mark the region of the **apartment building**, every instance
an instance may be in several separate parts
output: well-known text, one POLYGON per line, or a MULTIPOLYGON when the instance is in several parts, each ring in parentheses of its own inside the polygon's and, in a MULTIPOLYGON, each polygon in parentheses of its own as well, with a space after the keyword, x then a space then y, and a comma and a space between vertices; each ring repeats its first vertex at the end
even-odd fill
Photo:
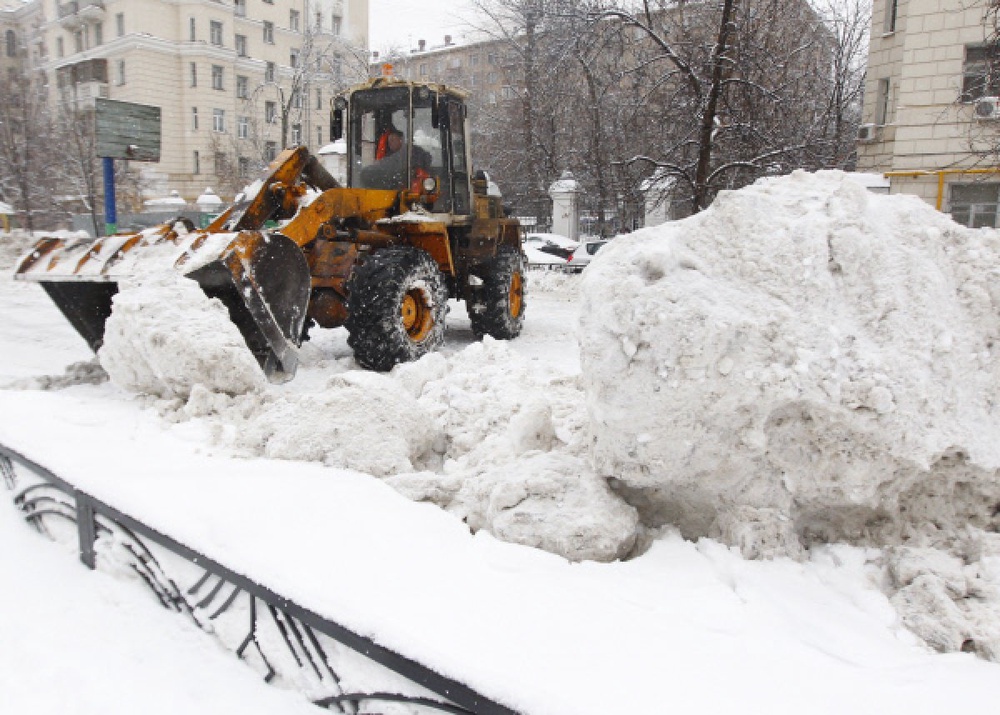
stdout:
POLYGON ((38 0, 21 3, 8 1, 0 12, 6 62, 11 42, 22 66, 46 74, 53 111, 86 110, 100 97, 161 107, 162 118, 162 151, 160 163, 138 164, 146 196, 164 196, 173 189, 190 201, 211 185, 228 200, 227 177, 250 174, 280 151, 282 145, 305 144, 317 149, 328 141, 329 101, 335 91, 362 74, 350 67, 351 56, 365 57, 368 32, 368 0, 38 0))
POLYGON ((391 64, 395 75, 408 80, 434 82, 457 86, 470 92, 473 104, 496 105, 500 100, 512 98, 517 95, 510 78, 514 65, 505 58, 509 48, 507 42, 492 40, 455 44, 451 35, 444 35, 442 44, 431 44, 425 39, 418 40, 417 45, 407 53, 396 53, 382 57, 375 51, 372 57, 372 72, 377 75, 383 62, 391 64))
POLYGON ((987 41, 993 29, 986 16, 992 0, 874 0, 869 59, 862 123, 858 143, 858 170, 885 173, 890 180, 890 192, 914 194, 951 215, 959 222, 971 226, 997 226, 1000 197, 1000 158, 996 148, 1000 135, 1000 77, 993 76, 991 55, 987 41))

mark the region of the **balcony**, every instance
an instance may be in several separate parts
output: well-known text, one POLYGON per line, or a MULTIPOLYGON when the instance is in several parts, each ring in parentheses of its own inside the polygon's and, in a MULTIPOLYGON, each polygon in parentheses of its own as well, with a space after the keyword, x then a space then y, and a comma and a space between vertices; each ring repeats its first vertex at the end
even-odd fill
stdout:
POLYGON ((95 109, 96 98, 109 99, 109 86, 106 82, 86 82, 65 87, 60 90, 61 101, 65 104, 70 105, 77 110, 95 109))
POLYGON ((84 24, 100 22, 104 18, 105 10, 103 0, 71 0, 70 2, 57 4, 57 13, 61 27, 68 29, 74 29, 84 24))

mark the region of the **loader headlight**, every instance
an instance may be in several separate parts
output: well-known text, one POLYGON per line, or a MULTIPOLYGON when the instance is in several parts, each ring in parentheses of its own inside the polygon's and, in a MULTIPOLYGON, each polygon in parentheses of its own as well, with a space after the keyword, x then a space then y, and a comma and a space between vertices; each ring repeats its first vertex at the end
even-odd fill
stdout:
POLYGON ((423 180, 423 189, 425 193, 433 193, 437 187, 437 183, 435 178, 431 177, 428 177, 423 180))
POLYGON ((334 108, 339 110, 343 110, 347 109, 348 103, 346 98, 342 96, 337 96, 334 101, 334 108))

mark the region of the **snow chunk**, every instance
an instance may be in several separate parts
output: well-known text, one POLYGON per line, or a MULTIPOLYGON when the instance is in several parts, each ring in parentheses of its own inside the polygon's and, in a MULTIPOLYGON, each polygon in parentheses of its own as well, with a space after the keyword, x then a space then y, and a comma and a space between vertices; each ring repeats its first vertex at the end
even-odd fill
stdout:
POLYGON ((230 416, 238 423, 236 446, 255 454, 280 459, 314 461, 364 472, 380 477, 421 468, 429 459, 438 436, 432 416, 393 379, 374 373, 354 371, 333 377, 319 394, 285 395, 259 395, 250 406, 244 400, 230 416))
POLYGON ((122 282, 113 302, 112 314, 106 322, 104 342, 98 353, 99 360, 113 383, 128 391, 162 397, 188 397, 197 384, 212 391, 237 394, 259 389, 266 383, 263 373, 222 303, 215 299, 209 299, 195 282, 169 270, 162 273, 146 275, 139 284, 122 282))
MULTIPOLYGON (((896 544, 931 524, 937 529, 996 528, 995 508, 1000 502, 1000 411, 1000 362, 995 358, 1000 327, 1000 232, 963 228, 915 197, 874 195, 842 172, 796 173, 720 194, 710 209, 694 217, 613 240, 582 276, 581 358, 597 473, 615 478, 618 491, 639 508, 647 525, 676 524, 688 538, 717 537, 756 557, 799 553, 800 544, 842 540, 855 543, 896 544)), ((926 588, 914 601, 929 603, 926 588)))
POLYGON ((555 453, 537 452, 525 458, 486 472, 477 478, 467 480, 450 509, 463 513, 467 522, 474 530, 485 529, 502 540, 543 549, 571 560, 611 561, 624 558, 635 545, 638 522, 637 512, 611 491, 605 480, 595 475, 584 460, 555 453))

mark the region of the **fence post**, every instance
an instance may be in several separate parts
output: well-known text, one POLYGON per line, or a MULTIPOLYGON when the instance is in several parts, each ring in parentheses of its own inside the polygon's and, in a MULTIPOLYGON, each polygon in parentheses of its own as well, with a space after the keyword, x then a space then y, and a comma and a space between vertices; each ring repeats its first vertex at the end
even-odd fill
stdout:
POLYGON ((90 499, 81 493, 76 493, 76 500, 77 522, 79 539, 80 557, 81 561, 91 570, 96 569, 96 555, 95 551, 96 527, 94 507, 90 499))

